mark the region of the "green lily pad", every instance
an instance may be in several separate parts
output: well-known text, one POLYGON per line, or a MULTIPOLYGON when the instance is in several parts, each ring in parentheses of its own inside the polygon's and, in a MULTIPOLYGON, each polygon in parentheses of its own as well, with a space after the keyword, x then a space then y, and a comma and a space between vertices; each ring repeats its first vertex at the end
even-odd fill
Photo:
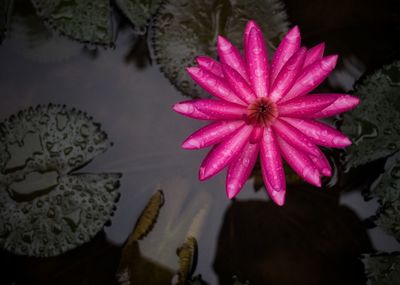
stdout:
POLYGON ((365 268, 365 272, 368 279, 367 285, 390 285, 397 284, 400 279, 400 257, 397 253, 395 254, 387 254, 367 255, 362 258, 365 268))
POLYGON ((151 18, 156 12, 160 5, 163 0, 116 0, 116 3, 121 10, 134 26, 136 33, 140 34, 144 34, 146 31, 146 27, 148 23, 151 18))
POLYGON ((9 28, 12 11, 13 4, 13 0, 4 0, 0 2, 0 43, 2 42, 9 28))
POLYGON ((374 223, 383 229, 398 240, 400 240, 400 152, 398 152, 386 161, 384 173, 379 177, 368 191, 363 194, 368 199, 377 198, 380 204, 380 206, 374 219, 374 223))
POLYGON ((163 3, 155 19, 153 43, 156 58, 167 78, 183 93, 191 97, 207 97, 206 93, 192 81, 184 68, 193 65, 196 56, 207 55, 216 58, 216 41, 219 34, 224 35, 241 49, 243 38, 243 31, 248 20, 252 19, 260 24, 265 34, 268 46, 274 48, 288 28, 287 16, 283 9, 283 4, 278 0, 253 0, 247 1, 241 0, 237 1, 223 0, 174 0, 163 3))
POLYGON ((38 15, 42 17, 53 29, 73 39, 83 42, 106 45, 112 44, 113 39, 113 32, 111 18, 111 8, 109 0, 99 0, 95 1, 87 0, 72 1, 66 0, 31 0, 36 8, 38 15))
POLYGON ((16 254, 39 256, 54 256, 74 248, 88 241, 100 231, 108 220, 114 209, 114 205, 119 196, 118 190, 120 174, 114 173, 93 174, 75 172, 80 168, 89 163, 93 158, 102 153, 111 145, 107 137, 98 124, 93 122, 87 114, 75 109, 70 110, 61 105, 48 105, 22 111, 0 123, 0 217, 0 246, 16 254))
POLYGON ((386 157, 394 153, 399 149, 400 134, 400 124, 396 123, 400 121, 400 60, 380 69, 371 75, 364 78, 361 82, 356 85, 354 94, 360 97, 362 103, 353 111, 345 114, 342 129, 345 133, 349 134, 353 141, 353 145, 347 149, 347 163, 348 167, 356 167, 378 159, 386 157))

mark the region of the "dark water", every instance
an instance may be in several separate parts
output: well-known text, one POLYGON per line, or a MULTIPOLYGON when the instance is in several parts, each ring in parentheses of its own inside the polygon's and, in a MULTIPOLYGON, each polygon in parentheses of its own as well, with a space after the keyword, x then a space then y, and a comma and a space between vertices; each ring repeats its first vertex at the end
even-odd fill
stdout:
MULTIPOLYGON (((365 220, 374 214, 379 204, 374 200, 365 202, 360 192, 369 184, 361 175, 368 173, 376 178, 383 168, 379 162, 360 173, 356 171, 344 176, 345 182, 338 181, 338 171, 344 170, 336 164, 336 176, 321 189, 295 184, 288 186, 286 206, 280 208, 269 201, 264 189, 254 192, 253 179, 248 182, 235 201, 228 201, 224 190, 225 175, 221 174, 207 182, 198 182, 197 171, 206 151, 186 151, 179 148, 183 139, 204 124, 178 116, 171 111, 171 106, 184 98, 164 76, 155 62, 149 63, 145 42, 137 45, 137 38, 130 29, 124 28, 119 32, 114 49, 83 49, 81 44, 66 40, 41 50, 31 46, 26 38, 11 35, 0 45, 0 119, 4 119, 20 110, 41 104, 56 103, 83 110, 99 122, 114 144, 110 149, 83 168, 82 172, 121 172, 121 196, 111 224, 91 242, 61 256, 45 259, 18 257, 6 252, 1 253, 1 278, 7 284, 112 284, 122 247, 148 200, 157 189, 162 189, 165 196, 165 204, 152 231, 139 245, 142 256, 158 267, 176 271, 178 262, 176 251, 189 233, 198 239, 198 260, 195 272, 210 284, 231 284, 232 276, 237 275, 241 281, 249 280, 253 284, 364 284, 362 263, 357 259, 362 253, 400 250, 398 242, 378 227, 369 229, 365 220)), ((395 1, 287 1, 285 3, 290 22, 300 25, 304 43, 308 46, 325 40, 328 53, 338 53, 341 57, 340 65, 320 90, 350 91, 353 85, 363 74, 395 59, 400 49, 398 41, 400 23, 399 12, 395 8, 395 1)))

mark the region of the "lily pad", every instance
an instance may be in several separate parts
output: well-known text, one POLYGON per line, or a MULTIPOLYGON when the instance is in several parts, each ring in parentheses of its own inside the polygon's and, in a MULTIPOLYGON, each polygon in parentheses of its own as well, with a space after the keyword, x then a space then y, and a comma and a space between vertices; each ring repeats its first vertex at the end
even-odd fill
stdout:
POLYGON ((9 28, 11 17, 13 4, 13 0, 4 0, 0 2, 0 43, 2 42, 9 28))
POLYGON ((160 5, 163 0, 116 0, 116 3, 121 10, 134 26, 135 32, 138 34, 144 34, 146 31, 146 27, 148 23, 151 18, 156 12, 160 5))
POLYGON ((118 190, 120 174, 114 173, 93 174, 75 172, 80 168, 89 163, 93 158, 102 153, 111 145, 107 137, 98 124, 93 122, 87 114, 77 110, 58 105, 48 105, 22 111, 0 123, 0 217, 0 246, 16 254, 39 256, 54 256, 74 248, 88 241, 100 231, 108 220, 114 209, 114 204, 119 196, 118 190))
POLYGON ((194 272, 197 264, 197 250, 198 252, 197 244, 197 240, 190 235, 179 249, 178 247, 177 254, 179 258, 179 263, 178 280, 177 285, 185 285, 189 279, 190 279, 194 272))
POLYGON ((66 0, 31 0, 36 8, 38 15, 42 17, 52 28, 69 37, 78 41, 96 44, 108 45, 112 43, 113 39, 113 31, 111 17, 111 8, 109 0, 99 0, 95 1, 87 0, 72 1, 66 0))
POLYGON ((370 189, 363 195, 368 199, 377 198, 381 206, 378 210, 376 215, 373 220, 375 224, 379 226, 398 240, 400 240, 400 152, 398 152, 386 161, 384 172, 374 183, 370 189))
POLYGON ((248 1, 242 0, 235 1, 227 0, 170 0, 163 3, 155 19, 153 40, 154 50, 157 61, 161 66, 161 70, 171 82, 183 93, 191 97, 207 97, 206 93, 193 82, 185 71, 185 67, 193 65, 196 56, 207 55, 216 58, 216 41, 219 34, 224 35, 237 46, 241 49, 244 28, 248 20, 252 19, 260 23, 265 34, 268 46, 272 48, 276 47, 280 39, 287 30, 289 24, 282 3, 278 0, 252 0, 248 1))
POLYGON ((345 114, 342 129, 344 132, 350 135, 353 141, 353 145, 347 149, 347 163, 348 167, 356 167, 378 159, 386 157, 399 150, 400 132, 400 115, 400 61, 397 61, 380 69, 371 75, 366 77, 356 85, 354 95, 359 96, 361 100, 361 104, 353 111, 345 114))
POLYGON ((367 285, 390 285, 397 284, 400 279, 400 257, 398 253, 394 254, 385 254, 367 255, 362 258, 365 268, 365 272, 368 279, 367 285))

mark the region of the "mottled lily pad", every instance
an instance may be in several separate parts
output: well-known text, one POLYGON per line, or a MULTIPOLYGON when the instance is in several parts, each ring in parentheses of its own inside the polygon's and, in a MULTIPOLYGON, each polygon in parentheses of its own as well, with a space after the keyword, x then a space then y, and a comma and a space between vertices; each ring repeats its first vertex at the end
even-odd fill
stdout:
POLYGON ((374 223, 383 229, 398 240, 400 240, 400 151, 395 154, 386 161, 384 173, 377 179, 369 190, 364 193, 364 196, 368 199, 377 198, 381 206, 378 210, 376 215, 373 219, 374 223))
POLYGON ((9 28, 11 17, 13 4, 13 0, 4 0, 0 1, 0 43, 2 42, 9 28))
POLYGON ((398 284, 400 277, 400 256, 397 254, 379 254, 375 255, 367 255, 362 258, 365 268, 365 272, 368 279, 367 285, 389 285, 398 284))
POLYGON ((48 105, 22 111, 0 123, 0 217, 0 246, 16 254, 39 256, 54 256, 76 247, 88 241, 103 228, 113 211, 115 202, 119 195, 118 191, 120 174, 112 173, 93 174, 75 172, 80 168, 89 163, 93 158, 102 153, 111 145, 107 137, 98 124, 93 122, 87 114, 74 109, 70 110, 64 106, 48 105))
POLYGON ((95 1, 87 0, 72 1, 64 0, 32 0, 39 15, 55 30, 73 39, 83 42, 106 45, 111 44, 113 40, 113 31, 111 19, 111 8, 109 0, 99 0, 95 1))
POLYGON ((162 0, 116 0, 116 3, 121 10, 130 21, 133 25, 136 33, 140 34, 144 34, 146 31, 146 27, 150 19, 155 13, 161 4, 162 0))
POLYGON ((241 49, 244 28, 248 20, 253 19, 261 25, 266 36, 268 46, 272 48, 276 47, 280 38, 286 31, 288 27, 287 16, 283 9, 283 4, 278 0, 252 0, 248 1, 242 0, 237 1, 223 0, 172 0, 164 2, 155 19, 155 25, 153 41, 156 58, 167 78, 183 93, 192 97, 206 97, 206 93, 191 80, 185 71, 185 67, 193 65, 195 57, 199 55, 207 55, 216 58, 216 41, 219 34, 224 35, 241 49))
POLYGON ((347 149, 348 154, 347 159, 347 165, 350 167, 356 167, 378 159, 386 157, 399 150, 400 132, 400 98, 400 60, 380 69, 371 75, 366 77, 356 85, 354 95, 359 96, 361 100, 361 104, 353 111, 345 114, 342 129, 344 132, 350 135, 353 141, 353 145, 347 149))

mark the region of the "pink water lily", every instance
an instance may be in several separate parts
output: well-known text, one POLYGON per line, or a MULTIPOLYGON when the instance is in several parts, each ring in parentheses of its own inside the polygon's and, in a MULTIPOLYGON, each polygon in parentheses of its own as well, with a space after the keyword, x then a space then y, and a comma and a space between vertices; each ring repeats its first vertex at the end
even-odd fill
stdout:
POLYGON ((331 166, 318 146, 342 148, 351 144, 350 140, 340 132, 326 124, 317 120, 344 112, 353 108, 359 103, 359 98, 345 94, 307 94, 320 84, 335 67, 338 55, 323 56, 324 44, 320 44, 308 50, 300 45, 300 33, 297 26, 291 29, 282 40, 269 64, 264 38, 261 30, 254 21, 249 21, 244 32, 244 55, 224 37, 219 35, 217 45, 220 62, 205 56, 199 56, 196 60, 199 67, 190 67, 186 69, 195 82, 217 99, 198 99, 181 102, 174 105, 173 109, 180 114, 196 119, 214 121, 187 137, 182 146, 185 149, 198 149, 213 146, 201 165, 199 172, 199 180, 208 179, 227 167, 226 192, 230 199, 237 195, 247 180, 259 155, 264 183, 271 199, 279 205, 283 205, 285 200, 286 184, 282 158, 290 165, 297 174, 310 184, 321 187, 320 176, 331 176, 331 166))

